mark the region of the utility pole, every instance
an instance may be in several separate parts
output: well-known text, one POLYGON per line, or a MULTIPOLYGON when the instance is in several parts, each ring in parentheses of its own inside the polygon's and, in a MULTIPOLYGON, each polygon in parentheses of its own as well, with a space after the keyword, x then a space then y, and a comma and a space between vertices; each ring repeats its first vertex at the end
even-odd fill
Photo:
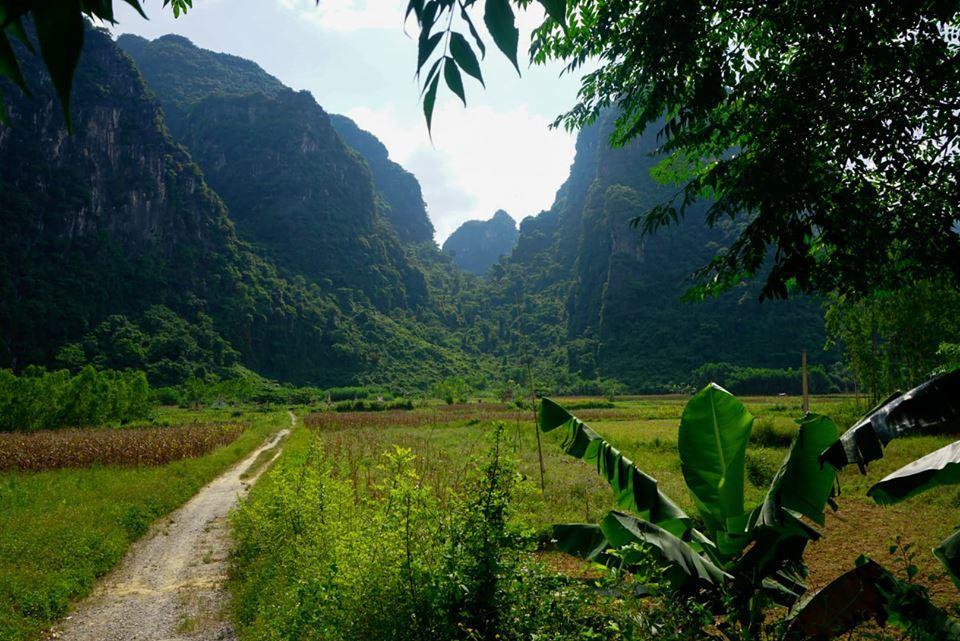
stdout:
POLYGON ((803 393, 802 410, 804 415, 809 414, 809 392, 808 379, 807 356, 806 350, 802 350, 802 395, 803 393))

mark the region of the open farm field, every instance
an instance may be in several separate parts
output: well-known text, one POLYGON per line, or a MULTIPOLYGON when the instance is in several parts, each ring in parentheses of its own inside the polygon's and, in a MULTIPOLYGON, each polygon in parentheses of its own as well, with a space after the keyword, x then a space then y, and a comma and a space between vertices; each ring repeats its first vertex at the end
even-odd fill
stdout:
MULTIPOLYGON (((589 465, 562 452, 560 430, 541 435, 545 474, 542 492, 533 414, 503 405, 475 403, 421 408, 406 412, 356 413, 321 412, 309 414, 282 456, 234 520, 238 543, 234 559, 235 613, 242 639, 299 638, 309 630, 324 630, 320 638, 350 639, 416 620, 425 601, 437 609, 436 594, 443 593, 443 576, 457 576, 452 567, 475 566, 476 560, 452 541, 460 526, 471 519, 471 499, 483 485, 476 480, 488 470, 495 423, 501 426, 496 446, 499 457, 515 461, 519 479, 511 488, 507 530, 527 540, 511 568, 520 584, 508 589, 506 611, 544 633, 541 607, 570 607, 569 629, 549 628, 557 639, 585 630, 599 638, 646 638, 634 626, 645 617, 645 602, 566 591, 554 599, 542 593, 557 577, 598 579, 604 575, 585 562, 552 550, 548 542, 552 524, 569 522, 594 523, 615 506, 608 486, 589 465), (378 603, 375 614, 360 604, 378 603), (333 570, 350 566, 347 577, 333 570)), ((817 589, 852 567, 863 552, 906 577, 908 562, 889 550, 898 540, 915 548, 913 581, 929 589, 937 605, 956 608, 956 589, 930 551, 960 523, 960 495, 949 487, 892 507, 878 507, 866 495, 866 489, 889 472, 957 438, 953 435, 905 437, 895 441, 863 477, 851 466, 839 476, 839 511, 828 513, 822 539, 807 547, 808 587, 817 589)), ((692 515, 697 510, 684 483, 677 447, 677 429, 687 396, 619 398, 611 407, 592 407, 605 401, 586 397, 556 399, 562 406, 584 406, 575 413, 659 483, 659 489, 692 515)), ((746 458, 745 496, 748 509, 761 502, 798 428, 793 419, 801 414, 799 397, 747 397, 741 399, 756 419, 746 458)), ((843 431, 868 409, 850 395, 812 398, 811 411, 833 417, 843 431)), ((425 627, 394 638, 430 638, 438 629, 425 627)))

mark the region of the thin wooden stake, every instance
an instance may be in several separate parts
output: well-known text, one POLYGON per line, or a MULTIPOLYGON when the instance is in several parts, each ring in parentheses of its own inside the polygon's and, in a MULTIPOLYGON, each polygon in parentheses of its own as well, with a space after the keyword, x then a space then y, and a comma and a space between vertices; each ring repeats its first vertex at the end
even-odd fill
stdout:
POLYGON ((539 427, 539 421, 537 412, 535 386, 533 382, 531 366, 528 357, 527 362, 528 378, 530 382, 531 398, 532 409, 533 413, 539 464, 541 487, 541 491, 545 491, 545 469, 542 451, 541 439, 539 427))
POLYGON ((533 414, 540 474, 541 491, 545 491, 545 467, 543 458, 538 416, 537 411, 535 386, 532 374, 532 367, 528 349, 522 333, 522 326, 521 322, 522 316, 522 310, 520 304, 519 293, 516 297, 518 332, 520 338, 527 371, 527 376, 530 387, 530 395, 533 414))
POLYGON ((802 355, 802 391, 803 397, 802 406, 802 410, 805 415, 809 413, 809 392, 808 379, 807 356, 806 350, 803 350, 802 355))

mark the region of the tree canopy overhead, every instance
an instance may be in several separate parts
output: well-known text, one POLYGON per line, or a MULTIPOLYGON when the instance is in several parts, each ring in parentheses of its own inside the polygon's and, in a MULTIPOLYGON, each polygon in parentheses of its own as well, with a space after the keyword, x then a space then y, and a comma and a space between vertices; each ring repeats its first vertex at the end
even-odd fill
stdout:
MULTIPOLYGON (((925 278, 960 280, 960 162, 960 0, 873 0, 862 2, 827 0, 748 2, 741 0, 539 0, 547 15, 532 37, 531 62, 562 61, 570 71, 589 65, 576 102, 555 124, 577 129, 611 107, 619 113, 612 144, 624 145, 663 117, 660 141, 667 158, 658 168, 659 177, 677 184, 676 198, 639 214, 636 223, 648 233, 679 220, 696 200, 710 199, 707 225, 734 218, 743 231, 699 272, 699 295, 723 290, 749 278, 765 279, 762 297, 786 297, 793 291, 816 292, 835 291, 855 296, 925 278)), ((533 0, 409 0, 407 15, 419 24, 417 69, 422 81, 424 113, 429 127, 441 82, 466 103, 465 74, 483 83, 482 63, 487 47, 478 27, 482 22, 495 46, 519 69, 516 12, 533 4, 533 0)), ((74 66, 82 45, 82 15, 113 22, 113 0, 0 0, 0 73, 25 89, 9 39, 27 40, 21 18, 32 13, 40 49, 66 109, 74 66)), ((164 0, 178 14, 191 6, 190 0, 164 0)), ((139 10, 141 0, 123 0, 139 10)))
MULTIPOLYGON (((619 114, 612 144, 625 145, 663 117, 660 141, 667 158, 658 168, 659 177, 677 184, 676 198, 640 215, 635 222, 647 233, 679 220, 694 201, 710 199, 707 225, 734 218, 743 226, 739 237, 699 272, 698 294, 716 293, 751 277, 765 278, 762 297, 787 297, 792 289, 807 292, 837 291, 855 296, 928 277, 960 277, 960 163, 960 3, 954 0, 841 2, 834 0, 747 2, 740 0, 542 0, 547 18, 534 33, 529 53, 532 62, 562 61, 570 71, 589 65, 575 105, 554 123, 575 129, 595 120, 605 109, 616 108, 619 114)), ((483 5, 483 19, 497 47, 516 65, 518 36, 513 9, 528 6, 530 1, 410 0, 420 26, 418 70, 424 70, 424 108, 429 125, 441 73, 452 92, 464 98, 456 67, 480 79, 474 54, 460 50, 471 45, 456 29, 470 34, 482 56, 484 48, 469 16, 483 5), (447 48, 434 55, 446 33, 447 48)))

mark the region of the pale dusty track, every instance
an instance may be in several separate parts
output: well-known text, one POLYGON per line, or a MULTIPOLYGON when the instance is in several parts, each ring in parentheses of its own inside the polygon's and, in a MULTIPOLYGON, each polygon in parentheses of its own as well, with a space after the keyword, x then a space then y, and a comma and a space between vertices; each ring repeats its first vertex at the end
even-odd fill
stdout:
MULTIPOLYGON (((50 638, 71 641, 207 641, 235 638, 224 612, 228 597, 225 586, 229 545, 228 513, 281 451, 277 446, 272 458, 251 477, 241 481, 241 476, 263 451, 275 446, 290 432, 287 428, 275 434, 262 445, 226 472, 205 486, 181 508, 154 523, 145 537, 133 544, 120 564, 100 581, 89 596, 77 604, 72 614, 51 631, 50 638)), ((290 412, 292 428, 297 418, 290 412)))

